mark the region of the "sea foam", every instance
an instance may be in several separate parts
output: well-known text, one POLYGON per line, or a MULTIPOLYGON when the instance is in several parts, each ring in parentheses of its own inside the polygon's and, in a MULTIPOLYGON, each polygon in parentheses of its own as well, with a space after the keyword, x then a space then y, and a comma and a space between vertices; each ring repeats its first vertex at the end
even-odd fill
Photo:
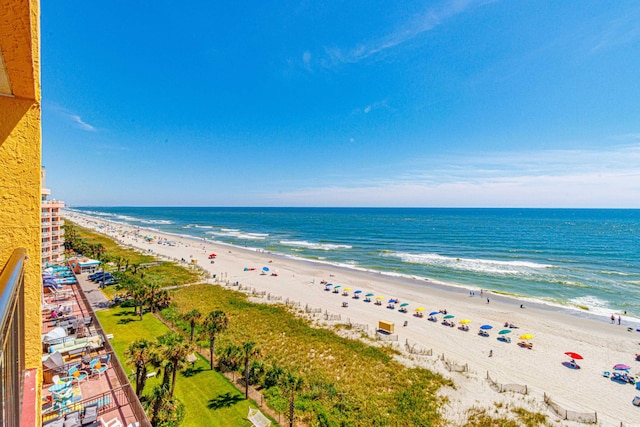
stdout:
POLYGON ((281 240, 280 244, 287 246, 296 247, 300 247, 314 249, 324 250, 328 251, 331 250, 346 249, 350 249, 353 247, 349 245, 337 244, 332 244, 314 243, 306 241, 295 241, 281 240))
POLYGON ((428 265, 487 274, 500 275, 527 275, 532 273, 532 271, 545 269, 553 267, 550 265, 524 261, 507 261, 483 259, 454 258, 432 253, 418 254, 396 252, 388 255, 393 256, 401 259, 403 262, 428 265))

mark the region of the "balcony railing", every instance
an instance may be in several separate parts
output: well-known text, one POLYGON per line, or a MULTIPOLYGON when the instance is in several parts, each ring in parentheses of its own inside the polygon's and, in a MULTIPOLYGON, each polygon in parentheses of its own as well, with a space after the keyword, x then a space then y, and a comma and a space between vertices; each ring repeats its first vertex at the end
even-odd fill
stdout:
POLYGON ((0 399, 2 411, 0 422, 1 427, 19 427, 22 410, 22 402, 25 364, 24 351, 24 264, 26 257, 26 250, 21 248, 15 250, 0 273, 0 342, 1 346, 0 367, 0 399))

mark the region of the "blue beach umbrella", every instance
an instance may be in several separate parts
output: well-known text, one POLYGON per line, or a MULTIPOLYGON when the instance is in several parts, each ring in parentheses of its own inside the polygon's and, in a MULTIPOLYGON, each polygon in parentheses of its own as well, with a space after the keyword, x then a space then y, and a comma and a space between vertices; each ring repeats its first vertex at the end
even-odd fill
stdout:
POLYGON ((440 313, 438 311, 434 311, 428 314, 431 316, 436 315, 440 313))
POLYGON ((490 325, 486 324, 480 327, 480 329, 487 330, 494 328, 490 325))
POLYGON ((363 292, 361 290, 357 290, 353 293, 355 294, 359 294, 363 292))
POLYGON ((265 266, 266 267, 264 267, 261 269, 265 272, 268 272, 269 270, 269 268, 265 266))

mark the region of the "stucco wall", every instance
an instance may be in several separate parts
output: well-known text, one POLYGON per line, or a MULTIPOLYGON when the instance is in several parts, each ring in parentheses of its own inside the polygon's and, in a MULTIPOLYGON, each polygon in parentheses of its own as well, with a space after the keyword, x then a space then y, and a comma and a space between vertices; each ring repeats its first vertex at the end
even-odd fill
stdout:
POLYGON ((27 369, 36 369, 38 379, 34 395, 37 421, 40 417, 41 359, 41 299, 42 287, 40 275, 41 265, 40 255, 41 249, 40 205, 41 129, 39 55, 39 2, 35 0, 0 0, 0 46, 14 97, 0 97, 0 265, 4 265, 15 248, 25 247, 30 258, 25 264, 26 319, 25 361, 27 369))

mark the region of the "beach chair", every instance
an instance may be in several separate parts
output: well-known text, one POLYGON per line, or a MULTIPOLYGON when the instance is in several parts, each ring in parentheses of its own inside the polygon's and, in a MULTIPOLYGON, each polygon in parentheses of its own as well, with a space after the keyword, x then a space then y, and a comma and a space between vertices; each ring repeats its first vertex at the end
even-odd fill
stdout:
POLYGON ((81 427, 80 415, 80 411, 72 411, 65 415, 65 419, 64 424, 65 427, 81 427))
POLYGON ((96 403, 85 406, 84 410, 84 414, 82 418, 82 425, 85 426, 93 423, 97 421, 99 407, 98 403, 96 403))
POLYGON ((633 400, 632 399, 632 404, 635 406, 639 406, 640 408, 640 396, 635 396, 633 400))
POLYGON ((78 385, 82 381, 86 380, 88 377, 88 372, 79 370, 77 366, 74 367, 70 368, 68 371, 68 377, 66 377, 72 381, 74 381, 75 380, 78 385))
POLYGON ((90 362, 90 364, 91 374, 89 375, 93 376, 97 374, 99 378, 106 371, 108 367, 106 365, 102 365, 99 359, 95 359, 90 362))

